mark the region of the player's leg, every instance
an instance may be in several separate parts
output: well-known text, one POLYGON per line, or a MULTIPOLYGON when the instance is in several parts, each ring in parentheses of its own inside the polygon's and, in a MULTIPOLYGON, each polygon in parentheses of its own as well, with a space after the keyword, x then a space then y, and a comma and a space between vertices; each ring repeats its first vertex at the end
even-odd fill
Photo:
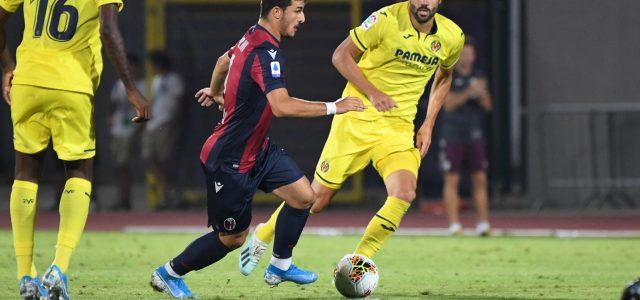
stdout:
MULTIPOLYGON (((333 121, 331 129, 316 168, 312 187, 315 192, 314 204, 311 209, 311 213, 319 213, 326 207, 348 177, 366 167, 371 159, 371 154, 367 151, 373 146, 372 138, 363 131, 371 126, 364 121, 343 116, 336 116, 333 121)), ((249 240, 250 242, 242 249, 239 259, 240 272, 246 275, 250 274, 257 264, 263 252, 262 250, 273 240, 276 229, 277 217, 284 204, 283 202, 266 223, 259 224, 249 240), (248 252, 256 255, 246 256, 248 252)))
POLYGON ((442 140, 440 143, 440 152, 439 156, 441 168, 444 174, 443 198, 447 214, 449 225, 449 233, 453 235, 462 235, 462 226, 459 220, 459 216, 460 198, 458 190, 459 189, 460 173, 465 155, 465 145, 459 142, 442 140))
POLYGON ((384 204, 371 220, 367 226, 363 236, 354 253, 365 255, 371 259, 381 247, 391 236, 398 228, 402 219, 416 196, 417 176, 420 163, 420 155, 416 148, 412 148, 408 150, 391 153, 383 157, 378 157, 374 154, 374 165, 384 180, 388 196, 384 204))
POLYGON ((37 271, 33 260, 34 230, 37 206, 37 191, 44 158, 44 152, 37 153, 32 155, 16 152, 15 179, 12 188, 10 199, 10 214, 11 218, 14 247, 18 269, 17 274, 18 278, 21 282, 20 293, 23 298, 35 297, 38 293, 38 284, 33 282, 37 277, 37 271))
POLYGON ((257 188, 253 183, 250 174, 241 174, 234 170, 229 171, 220 167, 215 170, 211 170, 203 166, 207 184, 207 209, 209 219, 208 223, 214 230, 194 240, 178 255, 163 265, 158 267, 154 272, 151 279, 151 285, 154 289, 178 298, 185 298, 193 296, 191 292, 184 281, 183 276, 194 270, 200 270, 213 264, 223 258, 230 252, 242 246, 246 238, 251 220, 251 201, 257 188))
POLYGON ((469 154, 469 167, 471 174, 472 187, 473 187, 472 193, 478 217, 478 221, 476 227, 476 234, 483 236, 487 236, 491 234, 489 219, 488 186, 487 172, 486 171, 488 164, 486 159, 484 143, 482 139, 474 140, 470 145, 469 154))
MULTIPOLYGON (((338 190, 323 185, 319 180, 314 178, 313 182, 310 184, 315 194, 315 199, 310 211, 310 214, 320 213, 331 201, 331 200, 338 190)), ((266 223, 259 224, 255 231, 255 236, 262 242, 269 245, 273 240, 275 232, 275 226, 277 218, 285 202, 282 202, 270 217, 266 223)))
POLYGON ((15 176, 10 198, 10 213, 12 225, 13 240, 18 269, 18 278, 21 282, 20 294, 24 298, 42 296, 46 296, 46 290, 42 290, 33 261, 34 228, 37 205, 37 191, 44 158, 44 151, 48 145, 51 134, 45 114, 48 108, 48 103, 41 98, 40 88, 21 85, 13 85, 11 92, 12 103, 11 108, 11 116, 13 125, 14 147, 16 154, 15 176))
POLYGON ((71 257, 81 238, 88 215, 92 190, 93 168, 93 158, 95 154, 95 137, 93 117, 93 103, 90 95, 79 93, 58 90, 44 89, 43 94, 52 103, 47 115, 50 125, 53 141, 53 146, 59 159, 65 162, 66 180, 59 206, 60 221, 54 261, 43 277, 43 284, 49 291, 52 298, 69 299, 69 292, 66 273, 68 269, 71 257))
POLYGON ((307 284, 317 281, 317 274, 299 269, 292 262, 293 249, 297 243, 308 218, 310 209, 314 200, 314 193, 307 178, 303 176, 294 182, 277 188, 272 191, 275 195, 284 200, 284 204, 277 218, 276 223, 273 253, 269 266, 265 274, 265 281, 271 285, 277 285, 283 281, 292 281, 299 284, 307 284))

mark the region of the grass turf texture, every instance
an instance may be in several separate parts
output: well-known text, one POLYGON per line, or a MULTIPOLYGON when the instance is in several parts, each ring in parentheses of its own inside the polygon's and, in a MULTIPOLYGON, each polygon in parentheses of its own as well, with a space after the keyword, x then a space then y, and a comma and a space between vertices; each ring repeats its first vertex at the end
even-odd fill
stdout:
MULTIPOLYGON (((417 298, 444 299, 618 299, 625 284, 640 274, 640 260, 637 251, 640 240, 634 239, 489 238, 461 237, 394 237, 374 259, 380 269, 381 277, 378 288, 372 297, 384 299, 417 298)), ((151 289, 148 283, 153 270, 183 249, 198 234, 135 234, 86 232, 73 258, 70 269, 70 289, 73 299, 152 299, 165 298, 151 289)), ((294 261, 301 267, 318 271, 319 281, 306 287, 285 283, 276 288, 269 288, 263 281, 262 277, 269 255, 265 256, 255 273, 248 277, 242 276, 237 269, 237 251, 230 254, 214 266, 189 274, 186 280, 192 290, 202 299, 233 298, 336 298, 340 296, 331 283, 332 266, 345 254, 353 250, 360 237, 355 236, 333 237, 303 236, 294 253, 294 261)), ((1 231, 0 236, 0 271, 0 299, 17 298, 18 290, 10 231, 1 231)), ((55 232, 37 232, 36 237, 36 264, 42 273, 54 257, 55 232)))

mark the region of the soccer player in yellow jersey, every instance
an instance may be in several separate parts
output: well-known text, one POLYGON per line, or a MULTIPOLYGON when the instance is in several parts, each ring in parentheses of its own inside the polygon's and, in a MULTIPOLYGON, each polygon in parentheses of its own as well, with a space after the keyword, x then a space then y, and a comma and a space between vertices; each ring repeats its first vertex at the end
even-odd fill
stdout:
POLYGON ((149 119, 149 106, 143 95, 137 90, 129 70, 122 38, 118 29, 117 15, 123 6, 122 0, 0 0, 0 63, 3 74, 3 97, 11 107, 16 158, 15 177, 10 199, 10 211, 21 296, 26 299, 69 299, 66 273, 71 255, 77 245, 83 231, 89 208, 95 151, 95 140, 93 116, 93 96, 98 86, 103 65, 101 49, 103 43, 126 88, 129 99, 136 109, 135 123, 149 119), (44 274, 40 282, 33 261, 33 247, 37 192, 45 150, 51 138, 58 158, 65 162, 67 179, 59 206, 60 222, 54 261, 44 274), (5 22, 22 4, 25 27, 22 41, 17 50, 17 66, 12 60, 5 43, 5 22))
MULTIPOLYGON (((374 13, 358 27, 350 31, 349 35, 335 51, 332 60, 335 67, 348 81, 343 95, 355 96, 365 100, 366 111, 358 114, 350 113, 334 117, 329 135, 315 171, 315 177, 312 184, 315 194, 315 201, 311 213, 318 213, 327 205, 346 179, 351 175, 363 169, 371 162, 384 180, 388 196, 385 203, 369 223, 355 252, 371 258, 397 229, 405 213, 416 196, 417 175, 421 160, 427 152, 431 141, 431 133, 438 113, 451 86, 452 70, 458 59, 464 44, 464 34, 454 22, 437 13, 441 0, 409 0, 385 7, 374 13), (417 111, 417 105, 425 86, 435 73, 435 77, 430 96, 426 119, 418 131, 415 145, 413 121, 417 111)), ((239 259, 239 266, 242 273, 247 275, 253 271, 266 247, 273 239, 277 210, 267 223, 259 225, 251 239, 246 243, 239 259)))

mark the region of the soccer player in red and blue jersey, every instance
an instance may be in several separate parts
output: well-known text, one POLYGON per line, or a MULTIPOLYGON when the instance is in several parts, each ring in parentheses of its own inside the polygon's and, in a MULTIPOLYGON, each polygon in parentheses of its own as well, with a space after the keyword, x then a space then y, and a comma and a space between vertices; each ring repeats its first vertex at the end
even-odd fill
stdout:
POLYGON ((191 271, 203 269, 221 259, 228 253, 242 246, 247 236, 251 218, 251 201, 257 189, 273 193, 287 202, 278 216, 273 253, 270 265, 265 273, 265 281, 272 286, 288 280, 302 285, 317 281, 317 274, 297 268, 292 262, 292 251, 298 240, 305 224, 314 200, 314 193, 308 180, 289 156, 266 137, 273 117, 317 117, 355 111, 363 111, 365 107, 359 98, 348 97, 332 102, 313 102, 290 97, 284 82, 284 61, 279 45, 282 38, 293 37, 305 19, 303 11, 305 4, 304 0, 262 0, 260 20, 231 49, 219 58, 213 72, 210 88, 205 88, 196 94, 202 106, 210 106, 216 102, 223 110, 223 118, 203 146, 200 157, 207 180, 209 225, 213 230, 190 243, 183 252, 165 264, 157 268, 152 276, 151 283, 156 290, 165 292, 176 298, 184 298, 193 296, 181 277, 191 271))

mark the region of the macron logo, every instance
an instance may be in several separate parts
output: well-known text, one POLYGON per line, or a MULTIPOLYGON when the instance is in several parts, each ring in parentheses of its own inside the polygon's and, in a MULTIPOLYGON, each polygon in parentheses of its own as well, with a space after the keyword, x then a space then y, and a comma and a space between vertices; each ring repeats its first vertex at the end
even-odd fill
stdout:
POLYGON ((277 54, 277 50, 273 49, 267 51, 272 58, 273 59, 275 60, 275 58, 277 54))
POLYGON ((218 182, 214 182, 215 188, 215 192, 217 193, 222 189, 224 185, 222 183, 218 182))

